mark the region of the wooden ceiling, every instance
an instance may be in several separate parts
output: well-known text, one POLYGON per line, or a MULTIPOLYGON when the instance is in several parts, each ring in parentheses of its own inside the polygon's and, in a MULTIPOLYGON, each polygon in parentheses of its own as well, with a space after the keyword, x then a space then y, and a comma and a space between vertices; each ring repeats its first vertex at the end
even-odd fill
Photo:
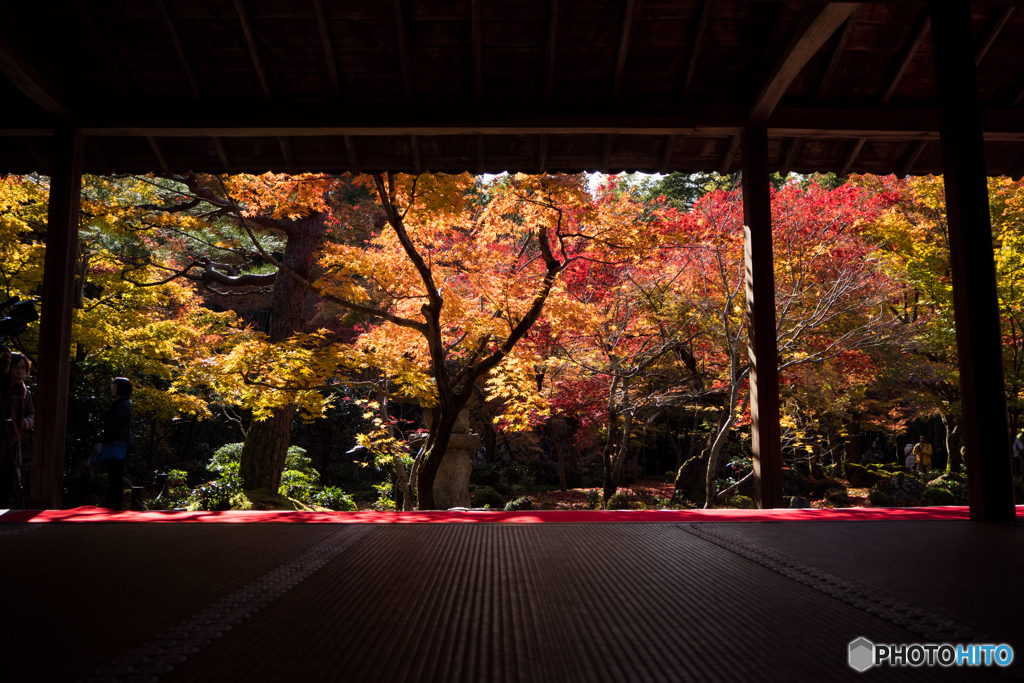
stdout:
MULTIPOLYGON (((802 172, 938 173, 940 157, 927 3, 902 0, 851 3, 751 0, 179 0, 46 0, 0 4, 0 135, 0 172, 49 171, 54 126, 72 125, 86 132, 85 169, 93 173, 200 171, 217 172, 394 171, 727 171, 739 169, 738 133, 749 124, 768 126, 772 169, 802 172)), ((1006 0, 971 5, 988 170, 992 174, 1024 175, 1024 0, 1006 0)))

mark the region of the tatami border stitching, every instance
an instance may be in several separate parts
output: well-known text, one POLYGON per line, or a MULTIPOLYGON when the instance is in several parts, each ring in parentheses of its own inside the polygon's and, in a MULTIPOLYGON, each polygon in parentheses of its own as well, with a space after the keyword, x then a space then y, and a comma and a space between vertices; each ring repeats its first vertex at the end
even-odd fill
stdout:
POLYGON ((931 643, 962 642, 996 643, 989 635, 934 612, 914 607, 900 601, 877 595, 865 586, 846 580, 815 567, 797 561, 783 554, 745 541, 712 525, 683 525, 676 526, 688 533, 743 557, 819 592, 909 631, 931 643))
POLYGON ((278 566, 266 574, 123 656, 115 658, 111 663, 96 670, 93 675, 81 680, 81 683, 110 683, 156 681, 172 672, 241 622, 312 575, 376 528, 371 526, 345 526, 294 559, 278 566))

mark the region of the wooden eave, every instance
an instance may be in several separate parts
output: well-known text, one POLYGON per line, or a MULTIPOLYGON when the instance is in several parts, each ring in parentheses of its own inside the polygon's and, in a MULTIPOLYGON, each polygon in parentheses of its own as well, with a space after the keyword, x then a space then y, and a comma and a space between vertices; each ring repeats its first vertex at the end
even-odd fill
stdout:
MULTIPOLYGON (((555 171, 659 171, 738 170, 742 162, 734 137, 749 124, 768 128, 770 168, 802 172, 936 173, 941 169, 927 3, 898 0, 857 3, 751 0, 425 0, 368 3, 351 0, 55 0, 42 3, 0 4, 0 136, 0 173, 46 172, 55 127, 76 126, 88 137, 84 168, 93 173, 197 170, 211 172, 425 170, 448 172, 555 171)), ((990 174, 1024 174, 1024 0, 972 4, 987 167, 990 174)))

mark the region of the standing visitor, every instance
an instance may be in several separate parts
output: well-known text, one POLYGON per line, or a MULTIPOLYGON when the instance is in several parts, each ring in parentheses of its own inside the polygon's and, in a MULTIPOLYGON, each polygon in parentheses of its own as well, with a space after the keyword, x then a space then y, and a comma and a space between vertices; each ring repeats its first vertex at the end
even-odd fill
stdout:
POLYGON ((916 461, 913 457, 914 442, 908 441, 904 449, 904 458, 905 464, 904 466, 908 469, 912 469, 912 468, 916 461))
POLYGON ((1020 475, 1024 474, 1024 468, 1022 468, 1022 452, 1024 452, 1024 441, 1022 441, 1022 436, 1024 436, 1024 432, 1022 432, 1017 434, 1014 440, 1012 449, 1013 461, 1013 469, 1015 474, 1020 475))
POLYGON ((921 434, 918 444, 913 449, 913 454, 916 459, 919 471, 927 474, 931 470, 932 446, 927 442, 927 438, 921 434))
POLYGON ((883 464, 885 459, 883 453, 880 449, 877 442, 873 442, 862 458, 862 464, 883 464))
MULTIPOLYGON (((10 508, 17 477, 15 470, 16 465, 14 455, 13 441, 10 437, 13 425, 7 424, 8 438, 0 440, 0 509, 6 509, 10 508)), ((0 410, 5 414, 10 414, 10 368, 12 355, 8 348, 3 347, 0 357, 0 410)))
POLYGON ((14 486, 20 488, 22 476, 22 436, 34 427, 34 405, 31 391, 29 391, 24 381, 30 372, 31 362, 26 356, 15 351, 11 354, 10 369, 10 402, 8 431, 12 452, 15 479, 14 486))
POLYGON ((104 429, 94 447, 94 453, 97 454, 108 475, 108 494, 107 507, 119 511, 123 509, 123 484, 125 465, 128 456, 134 448, 134 442, 131 433, 132 406, 131 399, 133 388, 131 381, 127 378, 119 377, 111 381, 110 389, 114 400, 104 419, 104 429))

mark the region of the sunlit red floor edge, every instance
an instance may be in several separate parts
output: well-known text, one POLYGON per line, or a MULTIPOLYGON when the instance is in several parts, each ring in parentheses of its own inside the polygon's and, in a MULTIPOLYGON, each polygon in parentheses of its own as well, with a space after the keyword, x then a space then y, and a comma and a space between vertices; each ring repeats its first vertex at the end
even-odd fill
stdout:
MULTIPOLYGON (((377 512, 239 511, 170 512, 166 511, 132 512, 114 512, 107 509, 88 506, 65 510, 16 510, 0 511, 0 522, 61 523, 83 522, 224 523, 370 524, 483 523, 528 524, 541 523, 658 523, 804 521, 897 521, 920 520, 969 520, 968 506, 896 508, 785 509, 757 510, 739 509, 610 511, 592 510, 503 512, 478 511, 377 512)), ((1017 506, 1018 518, 1024 513, 1024 505, 1017 506)))

